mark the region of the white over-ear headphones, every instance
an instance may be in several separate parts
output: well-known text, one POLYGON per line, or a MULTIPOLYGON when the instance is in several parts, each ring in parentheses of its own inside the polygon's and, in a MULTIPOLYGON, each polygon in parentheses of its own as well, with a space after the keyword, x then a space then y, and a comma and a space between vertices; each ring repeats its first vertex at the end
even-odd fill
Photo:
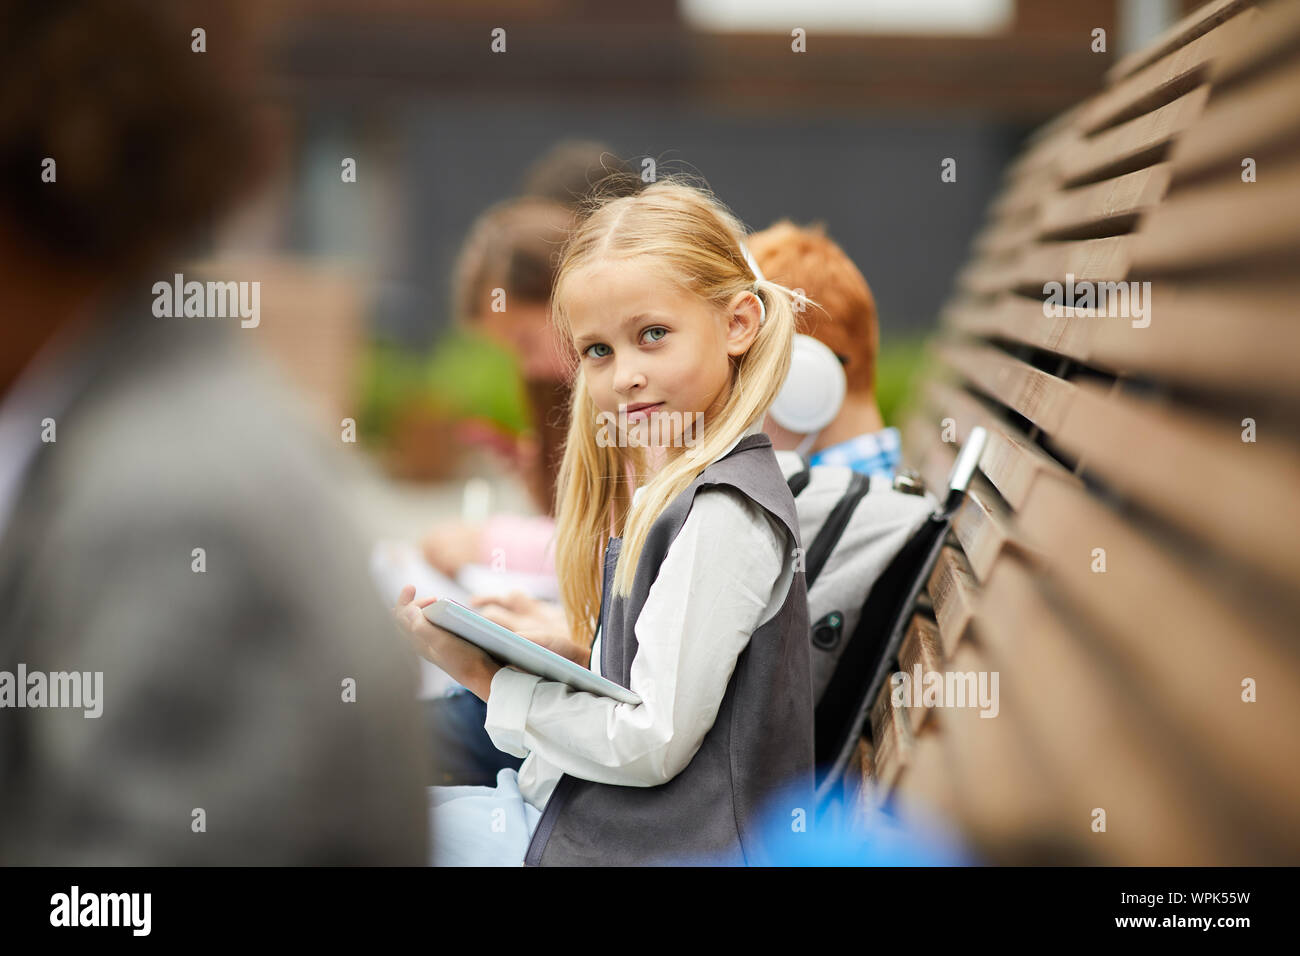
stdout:
MULTIPOLYGON (((796 334, 790 354, 790 370, 775 400, 767 411, 780 427, 806 436, 797 448, 801 458, 805 457, 818 436, 840 413, 848 387, 844 367, 828 347, 811 336, 796 334)), ((748 246, 740 243, 746 262, 758 278, 765 278, 748 246)), ((767 307, 763 306, 761 325, 767 318, 767 307)))
POLYGON ((791 364, 785 382, 768 412, 777 423, 789 431, 806 435, 797 450, 801 457, 805 457, 818 436, 837 416, 843 404, 847 385, 844 369, 832 350, 819 340, 804 334, 796 334, 793 338, 791 364))
MULTIPOLYGON (((779 425, 789 431, 806 435, 796 450, 801 457, 805 457, 818 436, 838 415, 846 395, 847 383, 843 366, 832 350, 817 339, 804 334, 794 334, 790 368, 783 387, 767 412, 779 425)), ((765 277, 747 246, 743 242, 741 248, 748 265, 760 281, 765 277)), ((766 318, 766 309, 759 295, 761 310, 760 327, 766 318)))

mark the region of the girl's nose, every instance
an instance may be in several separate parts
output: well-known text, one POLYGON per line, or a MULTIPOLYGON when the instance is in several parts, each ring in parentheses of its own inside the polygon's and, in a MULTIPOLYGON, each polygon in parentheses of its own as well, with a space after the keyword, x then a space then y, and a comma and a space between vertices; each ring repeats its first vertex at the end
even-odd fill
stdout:
POLYGON ((613 382, 615 390, 621 394, 629 394, 635 389, 643 389, 646 383, 645 375, 633 365, 621 365, 616 368, 613 382))

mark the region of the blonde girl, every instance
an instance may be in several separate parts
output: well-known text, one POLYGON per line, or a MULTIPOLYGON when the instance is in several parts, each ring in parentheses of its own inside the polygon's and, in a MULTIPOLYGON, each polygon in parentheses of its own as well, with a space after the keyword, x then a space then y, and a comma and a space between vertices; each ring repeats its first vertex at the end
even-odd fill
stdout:
POLYGON ((598 205, 580 224, 565 247, 553 294, 552 313, 575 355, 574 388, 564 457, 557 484, 557 569, 570 636, 546 644, 638 694, 642 703, 630 706, 497 664, 475 647, 426 622, 408 587, 395 612, 420 651, 488 703, 485 728, 498 748, 526 759, 518 771, 501 770, 495 787, 430 788, 435 864, 624 865, 704 860, 726 864, 770 863, 781 853, 759 819, 773 811, 795 819, 811 808, 813 736, 806 597, 793 499, 761 424, 788 371, 794 322, 790 289, 757 278, 747 261, 741 225, 710 193, 674 178, 598 205), (789 807, 768 805, 778 792, 789 807))

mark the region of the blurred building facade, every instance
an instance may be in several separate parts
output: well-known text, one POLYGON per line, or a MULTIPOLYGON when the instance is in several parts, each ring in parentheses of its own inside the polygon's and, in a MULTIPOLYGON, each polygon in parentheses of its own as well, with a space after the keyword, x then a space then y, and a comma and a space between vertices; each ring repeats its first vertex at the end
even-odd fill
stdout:
POLYGON ((239 244, 353 262, 373 278, 371 317, 374 334, 414 348, 429 345, 446 326, 454 254, 474 215, 514 190, 529 162, 562 137, 605 140, 622 158, 700 174, 752 229, 782 217, 821 221, 862 267, 877 294, 884 336, 929 331, 1003 169, 1032 127, 1098 88, 1103 72, 1115 61, 1123 29, 1157 29, 1176 9, 1144 20, 1118 0, 1007 0, 1009 15, 990 31, 857 33, 807 27, 803 53, 792 50, 799 13, 785 30, 718 31, 697 29, 676 0, 620 4, 575 0, 467 2, 283 0, 260 10, 293 161, 273 208, 245 218, 239 244), (340 189, 340 163, 345 156, 357 161, 357 182, 340 189), (956 182, 940 181, 941 162, 956 159, 956 182), (1093 52, 1095 28, 1108 33, 1107 53, 1093 52), (493 29, 504 29, 504 52, 493 52, 493 29))

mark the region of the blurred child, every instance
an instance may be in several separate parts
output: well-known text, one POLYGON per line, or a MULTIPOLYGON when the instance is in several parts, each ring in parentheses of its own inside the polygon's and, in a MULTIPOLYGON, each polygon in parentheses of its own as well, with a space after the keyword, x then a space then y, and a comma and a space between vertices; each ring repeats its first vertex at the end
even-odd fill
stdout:
POLYGON ((637 185, 627 166, 601 143, 564 139, 532 163, 524 178, 524 196, 500 202, 482 214, 472 227, 455 265, 453 311, 455 322, 479 330, 508 349, 518 360, 532 424, 531 434, 521 438, 509 464, 522 476, 537 512, 535 516, 499 514, 482 523, 450 520, 432 529, 421 542, 425 558, 441 572, 454 577, 465 564, 490 563, 494 554, 503 554, 508 571, 554 575, 553 551, 555 486, 567 421, 570 386, 568 376, 571 360, 550 319, 550 299, 560 250, 580 212, 582 200, 599 181, 603 196, 628 195, 637 185))
MULTIPOLYGON (((764 275, 776 282, 802 292, 808 302, 799 304, 798 329, 827 345, 843 365, 848 391, 837 417, 813 440, 809 465, 843 465, 865 475, 883 475, 892 479, 899 465, 900 437, 897 428, 885 427, 875 397, 875 366, 879 343, 876 306, 867 282, 853 262, 819 225, 803 229, 785 219, 752 236, 748 245, 764 275)), ((777 449, 795 448, 804 436, 787 431, 769 417, 765 427, 777 449)))
POLYGON ((759 808, 770 795, 792 785, 800 806, 811 807, 812 711, 806 598, 802 576, 795 573, 798 532, 793 498, 760 425, 788 370, 795 315, 789 290, 754 275, 744 258, 741 225, 705 191, 663 179, 636 195, 603 202, 580 224, 565 251, 553 299, 554 315, 579 357, 567 441, 559 481, 557 567, 570 636, 552 647, 641 696, 640 705, 621 703, 497 664, 472 645, 427 622, 407 587, 395 612, 419 650, 487 703, 486 730, 498 748, 526 759, 519 770, 502 769, 495 787, 431 788, 432 825, 439 838, 437 864, 646 864, 694 854, 718 863, 763 863, 775 858, 774 837, 760 825, 759 808), (627 415, 628 428, 610 442, 609 416, 627 415))
POLYGON ((599 141, 563 138, 534 160, 524 174, 521 185, 521 194, 557 202, 579 212, 583 211, 585 202, 598 184, 601 195, 607 197, 630 195, 640 189, 640 178, 638 172, 616 155, 608 145, 599 141))
MULTIPOLYGON (((875 583, 936 504, 931 496, 905 493, 892 487, 899 460, 899 435, 895 428, 884 428, 874 394, 878 330, 873 297, 861 272, 820 226, 802 229, 785 219, 751 237, 750 249, 764 274, 803 295, 795 300, 800 331, 814 338, 834 354, 817 359, 817 373, 792 374, 781 398, 803 383, 823 381, 843 366, 844 398, 838 409, 828 407, 820 419, 829 423, 807 435, 785 430, 770 413, 764 426, 772 438, 784 474, 794 482, 802 471, 804 480, 796 498, 801 538, 810 557, 806 581, 810 613, 814 699, 820 702, 859 623, 863 607, 875 583), (791 449, 801 445, 813 451, 806 463, 791 449)), ((811 361, 806 351, 795 362, 811 361)))
MULTIPOLYGON (((466 240, 455 267, 453 309, 457 323, 479 329, 512 352, 518 360, 532 423, 532 434, 521 439, 509 463, 523 478, 538 514, 497 513, 480 522, 446 520, 427 532, 420 545, 425 559, 442 573, 454 577, 468 564, 492 564, 495 555, 503 557, 505 571, 554 576, 555 486, 568 415, 572 358, 550 319, 550 301, 560 250, 576 220, 581 200, 599 179, 603 195, 626 195, 635 188, 626 166, 600 143, 562 141, 537 160, 525 175, 526 196, 497 203, 477 219, 466 240)), ((481 700, 462 689, 424 703, 425 720, 432 746, 435 780, 444 783, 491 783, 503 767, 519 768, 520 759, 497 750, 483 732, 485 708, 481 700)), ((478 603, 498 622, 536 639, 565 626, 560 610, 517 592, 478 603), (526 607, 528 620, 513 618, 526 607)))
POLYGON ((553 559, 547 550, 554 530, 549 518, 553 508, 554 482, 562 440, 561 419, 567 406, 566 357, 549 321, 549 301, 559 252, 574 222, 570 209, 549 199, 509 199, 490 208, 475 222, 458 259, 455 272, 454 313, 457 324, 477 329, 515 354, 527 393, 534 434, 524 440, 512 463, 519 471, 542 520, 514 515, 495 516, 483 524, 454 521, 438 525, 421 542, 426 559, 442 573, 454 576, 465 563, 488 563, 495 549, 502 549, 512 570, 553 572, 553 559))

